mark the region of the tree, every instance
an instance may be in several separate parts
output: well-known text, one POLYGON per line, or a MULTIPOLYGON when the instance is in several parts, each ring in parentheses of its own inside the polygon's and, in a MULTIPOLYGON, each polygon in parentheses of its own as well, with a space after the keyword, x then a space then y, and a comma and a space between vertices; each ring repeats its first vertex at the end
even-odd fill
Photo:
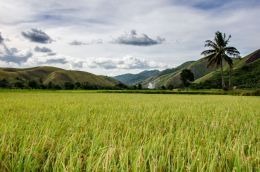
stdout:
POLYGON ((173 90, 174 88, 175 87, 171 84, 170 83, 167 87, 168 90, 173 90))
POLYGON ((135 90, 138 88, 136 87, 138 86, 134 85, 129 88, 135 90))
POLYGON ((192 70, 185 69, 183 70, 182 71, 180 75, 182 81, 184 86, 186 87, 190 85, 193 80, 194 82, 194 74, 190 71, 192 70))
POLYGON ((163 84, 161 87, 162 90, 165 90, 166 88, 163 84))
POLYGON ((140 82, 137 87, 140 91, 142 88, 142 84, 140 82))
POLYGON ((233 67, 233 62, 231 63, 229 63, 229 89, 233 88, 232 87, 231 78, 233 67))
POLYGON ((124 84, 120 82, 121 83, 116 84, 116 88, 119 89, 129 89, 127 88, 129 87, 124 84))
POLYGON ((91 85, 87 82, 83 82, 81 85, 82 89, 86 89, 86 90, 91 88, 91 85))
POLYGON ((28 86, 32 89, 37 89, 38 87, 38 83, 36 81, 32 80, 31 79, 28 83, 28 86))
MULTIPOLYGON (((216 66, 221 68, 221 80, 222 88, 225 89, 226 89, 225 80, 224 82, 223 68, 224 62, 227 62, 230 68, 230 70, 233 65, 233 62, 232 57, 239 57, 240 52, 234 47, 229 47, 228 44, 230 40, 231 36, 230 34, 227 38, 225 32, 224 34, 218 31, 215 33, 215 37, 213 41, 209 40, 206 41, 205 46, 211 48, 200 53, 205 56, 208 61, 208 67, 211 66, 216 65, 216 66)), ((231 84, 231 69, 230 71, 230 86, 231 84)))
POLYGON ((61 90, 62 88, 60 85, 56 84, 53 86, 53 89, 57 90, 61 90))
POLYGON ((53 83, 51 82, 49 82, 47 86, 47 89, 53 89, 54 87, 53 83))
POLYGON ((22 81, 18 81, 14 83, 14 87, 16 88, 23 89, 25 87, 23 82, 22 81))
POLYGON ((64 89, 69 90, 73 90, 74 88, 74 84, 70 82, 65 82, 64 85, 64 89))
POLYGON ((7 80, 6 79, 2 79, 1 81, 0 79, 0 87, 5 88, 7 88, 9 84, 7 80))
POLYGON ((75 85, 75 89, 81 89, 81 83, 80 82, 76 82, 75 85))

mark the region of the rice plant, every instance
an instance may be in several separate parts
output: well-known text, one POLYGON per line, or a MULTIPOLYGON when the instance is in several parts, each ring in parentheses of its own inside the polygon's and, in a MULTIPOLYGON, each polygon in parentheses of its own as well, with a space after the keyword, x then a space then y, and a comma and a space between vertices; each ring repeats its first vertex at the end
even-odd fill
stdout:
POLYGON ((113 171, 233 171, 260 171, 260 97, 201 95, 118 94, 112 93, 57 92, 7 92, 0 92, 0 171, 113 171))

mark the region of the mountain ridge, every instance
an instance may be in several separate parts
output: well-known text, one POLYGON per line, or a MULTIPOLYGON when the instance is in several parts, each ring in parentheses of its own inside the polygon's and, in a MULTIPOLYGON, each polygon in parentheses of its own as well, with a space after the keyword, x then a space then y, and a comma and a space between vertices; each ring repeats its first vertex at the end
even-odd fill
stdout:
POLYGON ((160 71, 158 70, 146 70, 139 73, 135 74, 128 73, 120 75, 113 77, 114 78, 123 83, 132 86, 130 85, 135 85, 144 80, 152 76, 154 76, 160 73, 160 71))

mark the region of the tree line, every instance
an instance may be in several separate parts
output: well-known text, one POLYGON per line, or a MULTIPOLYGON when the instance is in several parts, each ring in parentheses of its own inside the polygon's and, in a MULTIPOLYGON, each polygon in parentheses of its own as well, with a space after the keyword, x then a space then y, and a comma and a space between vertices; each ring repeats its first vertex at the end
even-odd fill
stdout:
POLYGON ((65 82, 60 84, 56 84, 52 82, 45 84, 40 81, 32 80, 24 80, 20 78, 16 78, 16 80, 12 82, 7 81, 9 80, 4 79, 0 80, 0 88, 5 88, 24 89, 42 89, 61 90, 89 90, 108 89, 123 89, 127 88, 127 86, 121 83, 116 84, 114 87, 109 87, 94 85, 90 83, 86 82, 81 82, 83 83, 77 82, 65 82))

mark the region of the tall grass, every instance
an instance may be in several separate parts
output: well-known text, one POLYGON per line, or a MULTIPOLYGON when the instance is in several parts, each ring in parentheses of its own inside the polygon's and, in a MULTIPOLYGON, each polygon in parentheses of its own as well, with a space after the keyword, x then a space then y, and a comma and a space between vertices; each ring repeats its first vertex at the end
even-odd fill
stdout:
POLYGON ((1 92, 0 97, 0 171, 233 171, 260 171, 260 97, 253 97, 195 95, 152 95, 132 94, 72 93, 10 92, 1 92))

